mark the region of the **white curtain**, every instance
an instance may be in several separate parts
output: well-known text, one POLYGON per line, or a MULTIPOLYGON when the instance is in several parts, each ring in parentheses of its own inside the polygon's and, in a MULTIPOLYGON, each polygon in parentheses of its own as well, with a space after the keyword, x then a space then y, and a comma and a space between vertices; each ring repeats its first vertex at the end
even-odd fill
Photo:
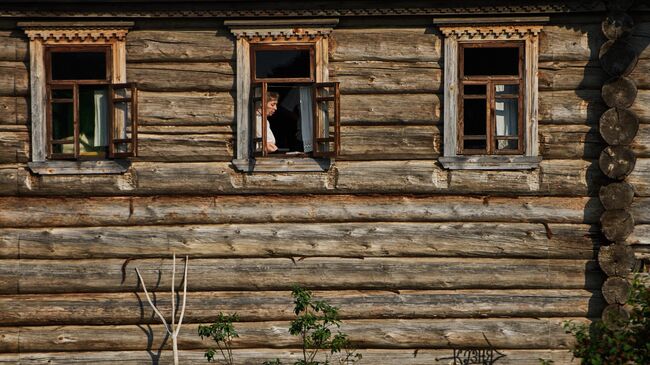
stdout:
POLYGON ((108 113, 107 90, 94 90, 94 138, 93 143, 95 147, 108 145, 108 129, 107 131, 108 123, 108 113))
MULTIPOLYGON (((499 99, 497 94, 495 103, 496 129, 496 136, 514 136, 518 135, 517 126, 518 128, 518 118, 517 114, 518 110, 518 99, 499 99)), ((507 148, 509 141, 505 140, 499 140, 497 147, 500 149, 507 148)), ((496 93, 504 93, 506 85, 496 85, 496 93)))
POLYGON ((304 148, 304 152, 313 152, 313 111, 312 88, 308 86, 299 87, 300 99, 300 115, 301 135, 304 148))

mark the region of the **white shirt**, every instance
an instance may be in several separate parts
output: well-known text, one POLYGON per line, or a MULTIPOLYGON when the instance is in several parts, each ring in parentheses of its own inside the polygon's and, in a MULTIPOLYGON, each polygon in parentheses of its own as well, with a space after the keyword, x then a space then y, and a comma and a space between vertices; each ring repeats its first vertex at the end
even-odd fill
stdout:
MULTIPOLYGON (((276 140, 272 131, 270 127, 270 124, 267 119, 266 128, 266 142, 269 143, 275 144, 276 140)), ((260 114, 257 114, 256 119, 256 137, 261 139, 262 135, 262 119, 260 114)))

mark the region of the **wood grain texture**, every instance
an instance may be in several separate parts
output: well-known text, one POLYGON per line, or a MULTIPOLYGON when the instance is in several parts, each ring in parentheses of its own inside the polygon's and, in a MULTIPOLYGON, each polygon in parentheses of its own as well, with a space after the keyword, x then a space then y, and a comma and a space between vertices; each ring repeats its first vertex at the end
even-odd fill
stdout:
POLYGON ((634 171, 629 176, 627 181, 634 185, 637 196, 650 197, 650 158, 639 158, 636 163, 634 171))
POLYGON ((347 95, 343 94, 341 97, 341 124, 346 125, 391 124, 425 124, 429 125, 434 124, 440 121, 441 104, 439 95, 433 94, 393 94, 347 95))
POLYGON ((341 93, 348 94, 399 93, 440 93, 442 81, 442 72, 437 62, 398 62, 376 61, 345 61, 330 63, 330 80, 341 82, 341 93))
POLYGON ((539 58, 540 62, 549 61, 585 61, 597 59, 600 46, 606 39, 602 33, 600 24, 573 24, 569 25, 550 25, 544 26, 540 36, 540 43, 539 58))
POLYGON ((30 149, 29 142, 29 133, 26 126, 22 125, 12 126, 6 126, 0 125, 0 164, 14 163, 19 162, 27 162, 29 159, 29 153, 30 149))
MULTIPOLYGON (((350 340, 361 348, 408 349, 416 348, 429 349, 455 347, 486 347, 485 335, 490 341, 491 345, 497 348, 522 349, 562 349, 566 351, 573 342, 572 337, 561 328, 562 318, 540 318, 538 319, 480 319, 470 320, 460 319, 438 320, 364 320, 345 321, 341 329, 350 335, 350 340)), ((126 326, 72 326, 20 327, 19 347, 25 352, 52 351, 89 351, 109 348, 115 351, 150 349, 170 349, 170 341, 166 341, 162 324, 143 327, 128 325, 126 326)), ((255 348, 266 345, 276 348, 295 348, 299 347, 298 338, 289 335, 287 328, 290 322, 269 322, 237 323, 240 338, 233 340, 233 348, 255 348)), ((210 342, 199 338, 196 334, 196 327, 186 323, 181 329, 179 336, 179 348, 183 350, 192 349, 202 350, 208 347, 210 342)), ((0 349, 17 346, 8 339, 0 339, 0 349)), ((581 318, 570 318, 581 323, 588 322, 581 318)), ((8 326, 9 331, 16 329, 8 326)))
POLYGON ((544 124, 539 126, 539 132, 540 152, 544 159, 595 159, 599 157, 601 152, 605 145, 596 126, 590 125, 560 125, 544 124))
POLYGON ((166 134, 156 133, 156 134, 139 131, 138 138, 138 161, 166 161, 177 162, 186 161, 191 162, 202 161, 230 161, 233 156, 233 138, 232 133, 212 133, 208 134, 200 133, 182 133, 166 134))
POLYGON ((180 62, 178 63, 131 63, 127 64, 127 79, 138 84, 139 89, 147 91, 230 91, 234 89, 234 71, 231 62, 205 63, 196 63, 180 62))
POLYGON ((631 112, 632 111, 638 116, 641 123, 650 124, 650 108, 646 107, 650 104, 650 89, 639 89, 637 96, 633 104, 630 108, 631 112))
POLYGON ((541 91, 539 94, 539 120, 540 124, 597 124, 598 119, 607 108, 602 100, 600 90, 581 90, 577 91, 541 91))
POLYGON ((0 96, 26 96, 29 92, 29 73, 26 64, 22 62, 0 61, 0 96))
POLYGON ((132 258, 165 257, 175 252, 179 256, 188 255, 193 258, 300 257, 322 256, 353 257, 452 257, 545 258, 592 259, 602 241, 597 225, 518 223, 431 223, 425 222, 367 223, 293 223, 163 226, 130 226, 74 228, 18 229, 0 229, 0 258, 70 259, 77 258, 132 258))
MULTIPOLYGON (((7 197, 0 199, 0 226, 5 228, 18 227, 96 226, 138 225, 207 224, 250 223, 313 222, 329 223, 342 222, 437 222, 515 222, 546 223, 577 223, 596 224, 604 210, 597 197, 505 197, 483 196, 370 196, 342 195, 320 196, 275 196, 222 195, 218 196, 91 197, 7 197)), ((646 199, 635 199, 634 212, 643 211, 650 201, 646 199)))
POLYGON ((139 121, 141 125, 170 125, 179 126, 186 125, 190 126, 209 125, 232 125, 234 121, 234 100, 230 93, 224 92, 155 92, 141 91, 139 95, 139 121))
POLYGON ((0 30, 0 44, 2 45, 0 48, 0 61, 28 61, 28 40, 24 32, 19 30, 0 30))
POLYGON ((199 30, 179 29, 174 31, 164 30, 133 30, 129 32, 126 40, 127 54, 127 62, 204 62, 227 61, 233 60, 235 56, 234 43, 231 35, 224 29, 203 29, 199 30))
POLYGON ((334 29, 329 42, 329 61, 422 61, 437 62, 441 57, 441 38, 429 28, 421 28, 367 29, 334 29))
MULTIPOLYGON (((194 291, 239 290, 288 290, 295 284, 315 289, 396 290, 405 289, 496 289, 519 288, 597 289, 602 285, 603 275, 595 261, 587 260, 541 259, 502 259, 414 258, 366 258, 362 259, 342 258, 280 258, 258 259, 247 258, 243 259, 192 259, 188 279, 194 291)), ((121 259, 55 260, 21 260, 2 260, 0 293, 9 294, 97 292, 119 292, 136 290, 138 283, 134 268, 139 267, 145 281, 152 284, 149 291, 168 290, 171 280, 161 274, 170 272, 172 260, 158 259, 125 260, 121 259), (20 269, 11 266, 20 264, 20 269)))
POLYGON ((608 77, 596 61, 547 61, 539 63, 539 90, 550 91, 577 90, 589 89, 592 90, 600 88, 608 77))
MULTIPOLYGON (((529 317, 597 317, 606 304, 599 292, 576 290, 535 289, 531 290, 432 290, 416 291, 409 290, 389 291, 360 291, 354 290, 314 291, 314 297, 338 307, 340 316, 343 320, 358 319, 481 318, 508 317, 514 318, 529 317)), ((146 304, 142 293, 89 293, 63 295, 41 294, 5 295, 0 297, 0 307, 3 311, 0 323, 4 326, 141 324, 156 324, 160 321, 146 304)), ((240 322, 290 320, 294 318, 292 297, 289 291, 233 291, 229 292, 192 292, 188 294, 185 320, 190 323, 214 321, 217 312, 238 314, 240 322)), ((171 313, 171 302, 169 293, 157 292, 155 301, 159 309, 165 313, 171 313)))
POLYGON ((435 159, 441 152, 441 138, 440 131, 437 126, 383 125, 381 126, 342 126, 341 131, 341 146, 340 159, 371 160, 400 159, 435 159))
POLYGON ((28 120, 29 111, 28 100, 26 97, 0 96, 0 125, 5 124, 25 124, 28 120))

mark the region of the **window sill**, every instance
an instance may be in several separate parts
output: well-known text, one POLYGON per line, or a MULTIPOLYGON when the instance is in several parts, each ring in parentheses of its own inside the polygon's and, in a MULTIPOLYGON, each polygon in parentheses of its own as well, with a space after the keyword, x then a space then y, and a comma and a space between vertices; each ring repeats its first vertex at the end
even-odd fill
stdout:
POLYGON ((505 156, 483 155, 475 156, 458 156, 440 157, 439 161, 445 169, 456 170, 525 170, 538 168, 542 158, 539 156, 505 156))
POLYGON ((307 157, 296 157, 278 158, 275 157, 271 158, 243 159, 240 160, 236 159, 232 161, 237 170, 243 172, 321 172, 326 171, 330 168, 332 160, 328 159, 319 159, 307 157))
POLYGON ((129 160, 109 160, 87 161, 62 161, 49 161, 29 162, 28 167, 32 173, 43 175, 79 175, 102 174, 121 174, 127 171, 131 164, 129 160))

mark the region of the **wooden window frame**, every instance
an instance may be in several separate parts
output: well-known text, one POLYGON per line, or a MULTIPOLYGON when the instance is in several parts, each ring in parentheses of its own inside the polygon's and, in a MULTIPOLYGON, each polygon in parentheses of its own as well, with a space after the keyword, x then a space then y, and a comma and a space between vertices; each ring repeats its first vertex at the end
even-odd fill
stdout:
POLYGON ((458 102, 458 155, 475 155, 479 154, 488 155, 519 155, 524 153, 524 138, 523 107, 525 86, 523 77, 524 73, 525 55, 524 49, 526 45, 521 41, 512 41, 508 42, 498 41, 491 41, 487 42, 459 42, 459 65, 458 69, 459 75, 458 102), (468 48, 518 48, 518 75, 514 76, 508 75, 478 75, 464 76, 465 63, 464 52, 468 48), (496 84, 505 85, 518 85, 517 95, 511 94, 500 95, 499 99, 518 99, 517 118, 517 149, 509 149, 499 150, 495 148, 496 140, 506 140, 515 138, 496 136, 496 105, 495 88, 496 84), (466 137, 464 133, 464 99, 485 99, 487 104, 486 113, 486 135, 466 137), (486 142, 486 149, 464 149, 464 141, 470 139, 476 139, 472 137, 483 137, 486 142), (464 90, 466 85, 486 85, 486 94, 466 96, 464 90))
POLYGON ((272 83, 314 83, 316 80, 315 74, 316 70, 315 49, 315 45, 313 42, 307 43, 281 42, 277 43, 252 43, 250 49, 251 71, 251 83, 258 83, 263 82, 272 83), (261 51, 267 50, 309 50, 310 58, 310 77, 306 78, 257 78, 256 73, 256 67, 257 63, 256 56, 256 51, 261 51))
POLYGON ((444 47, 444 72, 443 120, 444 124, 442 156, 438 160, 444 168, 452 170, 516 170, 535 169, 539 167, 541 160, 539 153, 537 120, 538 116, 538 69, 539 35, 543 24, 549 21, 548 17, 520 17, 509 18, 505 17, 493 18, 488 17, 474 18, 446 18, 434 19, 434 23, 442 32, 444 47), (522 63, 523 69, 521 73, 523 87, 519 91, 521 95, 521 112, 518 117, 522 119, 518 133, 523 133, 520 142, 524 145, 518 148, 518 153, 487 153, 487 146, 485 151, 470 151, 458 149, 462 142, 461 119, 463 82, 469 82, 461 79, 460 62, 461 47, 463 43, 492 45, 501 43, 506 44, 523 43, 524 57, 522 63))

